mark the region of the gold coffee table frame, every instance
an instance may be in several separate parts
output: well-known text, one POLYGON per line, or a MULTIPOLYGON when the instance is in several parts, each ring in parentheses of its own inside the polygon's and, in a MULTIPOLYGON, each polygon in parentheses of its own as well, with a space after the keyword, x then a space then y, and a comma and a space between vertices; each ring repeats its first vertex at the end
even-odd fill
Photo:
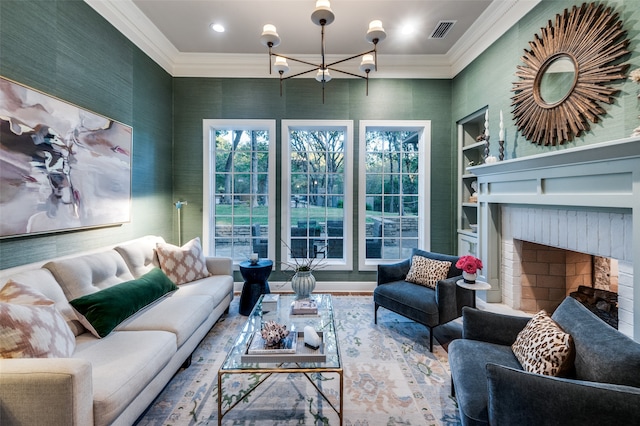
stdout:
POLYGON ((339 424, 343 425, 343 396, 344 380, 340 352, 335 327, 331 295, 325 294, 314 294, 310 296, 318 302, 318 315, 290 315, 290 307, 294 299, 294 295, 281 295, 277 311, 262 313, 262 295, 257 302, 242 330, 218 371, 218 425, 220 426, 225 415, 251 394, 273 374, 303 374, 339 417, 339 424), (302 332, 306 325, 311 325, 317 331, 321 331, 323 335, 324 352, 326 356, 326 362, 289 362, 285 361, 277 363, 242 363, 242 356, 246 351, 249 342, 254 333, 260 330, 263 321, 273 320, 281 324, 286 324, 289 330, 302 332), (260 380, 251 388, 227 408, 223 412, 222 403, 224 394, 223 377, 237 374, 261 374, 260 380), (338 406, 330 400, 323 390, 314 382, 311 374, 337 374, 339 378, 339 402, 338 406))

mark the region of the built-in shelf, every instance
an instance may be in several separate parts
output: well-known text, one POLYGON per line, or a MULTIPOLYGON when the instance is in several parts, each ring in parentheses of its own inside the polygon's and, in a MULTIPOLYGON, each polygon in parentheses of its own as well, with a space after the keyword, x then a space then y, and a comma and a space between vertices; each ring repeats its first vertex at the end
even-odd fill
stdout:
POLYGON ((462 147, 462 151, 465 151, 476 150, 480 148, 482 148, 482 150, 484 150, 485 144, 484 140, 479 142, 476 142, 462 147))
POLYGON ((458 229, 458 233, 464 235, 471 237, 477 238, 477 233, 470 229, 458 229))
POLYGON ((476 256, 478 243, 478 234, 471 229, 472 225, 478 226, 478 203, 469 201, 471 196, 475 191, 473 187, 477 188, 477 177, 469 167, 484 164, 484 157, 485 141, 477 141, 478 136, 484 134, 484 118, 486 107, 457 122, 458 140, 458 218, 457 224, 458 230, 458 255, 471 254, 476 256))

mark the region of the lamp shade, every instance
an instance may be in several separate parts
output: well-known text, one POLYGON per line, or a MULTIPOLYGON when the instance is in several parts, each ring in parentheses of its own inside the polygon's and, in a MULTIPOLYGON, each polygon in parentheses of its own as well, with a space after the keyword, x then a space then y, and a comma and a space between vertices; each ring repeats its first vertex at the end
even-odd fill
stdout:
POLYGON ((362 57, 362 60, 360 64, 360 70, 367 73, 375 69, 375 63, 373 55, 369 54, 367 54, 362 57))
POLYGON ((312 13, 311 18, 312 22, 317 25, 329 25, 334 21, 335 17, 334 13, 331 9, 329 0, 317 0, 315 9, 312 13))
POLYGON ((274 64, 274 68, 278 73, 283 72, 281 73, 286 73, 289 69, 288 63, 287 62, 285 58, 278 56, 276 56, 274 64))
POLYGON ((329 82, 332 78, 330 74, 328 69, 318 69, 316 76, 316 80, 319 82, 323 82, 323 76, 325 82, 329 82))
POLYGON ((375 43, 382 41, 386 38, 386 33, 383 28, 381 20, 374 20, 369 23, 369 27, 365 39, 370 43, 375 43))
POLYGON ((260 38, 261 43, 265 46, 270 47, 275 47, 279 45, 281 41, 280 37, 277 33, 275 25, 270 24, 264 25, 262 34, 260 38))

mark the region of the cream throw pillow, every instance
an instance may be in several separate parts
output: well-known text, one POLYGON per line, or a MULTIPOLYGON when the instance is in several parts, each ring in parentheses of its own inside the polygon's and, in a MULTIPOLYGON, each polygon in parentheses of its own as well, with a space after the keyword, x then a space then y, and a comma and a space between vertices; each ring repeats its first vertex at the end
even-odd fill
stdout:
POLYGON ((405 281, 425 286, 430 288, 435 289, 438 281, 446 278, 452 262, 436 260, 417 255, 412 256, 411 266, 409 271, 406 276, 405 281))
POLYGON ((196 237, 181 247, 165 243, 158 243, 156 249, 161 269, 176 285, 178 285, 186 283, 210 276, 210 274, 206 266, 206 262, 200 242, 200 239, 196 237))
POLYGON ((63 358, 70 357, 75 349, 75 337, 65 320, 55 307, 53 301, 37 291, 29 287, 10 280, 0 291, 0 358, 63 358))
POLYGON ((512 347, 513 352, 524 369, 529 372, 552 376, 558 376, 571 368, 573 361, 573 342, 571 336, 563 331, 544 310, 539 312, 532 318, 518 335, 512 347))

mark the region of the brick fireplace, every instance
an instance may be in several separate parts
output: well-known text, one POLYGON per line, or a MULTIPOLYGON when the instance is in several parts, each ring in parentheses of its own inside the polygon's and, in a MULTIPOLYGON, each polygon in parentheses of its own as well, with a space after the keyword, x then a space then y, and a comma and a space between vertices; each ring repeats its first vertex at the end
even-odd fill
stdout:
POLYGON ((479 177, 479 254, 485 265, 483 278, 493 286, 484 296, 488 302, 498 302, 521 310, 553 309, 569 290, 555 287, 558 281, 575 283, 586 278, 578 274, 566 275, 582 266, 579 255, 604 257, 614 259, 618 269, 619 330, 636 340, 640 340, 640 274, 634 274, 634 269, 640 270, 640 137, 569 149, 487 165, 473 167, 471 171, 479 177), (543 270, 547 272, 554 267, 553 274, 530 273, 543 270), (573 266, 567 266, 566 257, 572 258, 573 266))
POLYGON ((502 259, 500 263, 502 290, 502 302, 513 308, 531 312, 543 309, 552 312, 561 300, 580 285, 593 285, 591 256, 599 256, 614 259, 617 266, 617 289, 619 300, 619 330, 628 335, 632 335, 634 303, 632 252, 631 248, 632 224, 632 215, 628 213, 557 208, 502 205, 501 210, 501 245, 502 259), (542 228, 547 228, 547 232, 542 232, 542 228))
POLYGON ((605 290, 614 293, 618 292, 618 264, 617 260, 558 248, 534 243, 528 241, 516 240, 513 245, 521 261, 520 268, 521 272, 520 279, 521 292, 520 303, 520 309, 532 313, 544 309, 552 313, 563 299, 583 287, 605 290))

